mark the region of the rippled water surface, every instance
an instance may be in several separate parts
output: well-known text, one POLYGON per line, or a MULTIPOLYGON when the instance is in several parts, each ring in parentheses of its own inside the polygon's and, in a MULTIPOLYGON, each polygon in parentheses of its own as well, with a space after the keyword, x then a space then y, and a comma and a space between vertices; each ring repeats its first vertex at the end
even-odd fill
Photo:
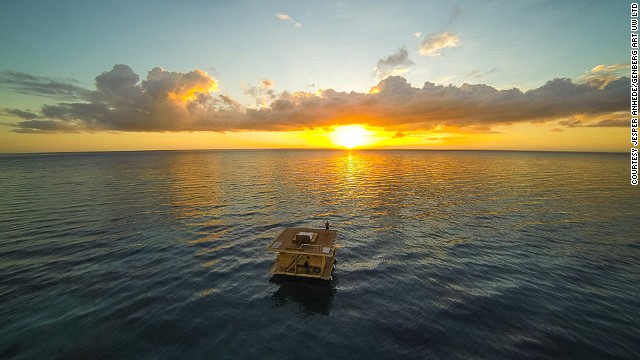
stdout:
POLYGON ((424 358, 445 359, 640 359, 640 206, 638 189, 629 185, 627 154, 595 154, 428 151, 281 151, 143 152, 0 156, 0 358, 228 359, 353 359, 424 358), (327 219, 338 232, 338 263, 332 283, 309 283, 271 277, 268 272, 275 254, 265 252, 265 246, 287 226, 321 227, 327 219))

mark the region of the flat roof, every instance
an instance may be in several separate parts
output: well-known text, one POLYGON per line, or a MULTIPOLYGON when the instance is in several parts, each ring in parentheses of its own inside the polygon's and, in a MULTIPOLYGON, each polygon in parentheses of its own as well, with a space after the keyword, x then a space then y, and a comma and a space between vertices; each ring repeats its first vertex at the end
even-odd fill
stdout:
POLYGON ((279 236, 274 239, 266 248, 267 251, 278 252, 286 252, 310 254, 329 257, 334 255, 333 248, 335 244, 337 233, 335 230, 316 229, 306 228, 285 228, 279 236), (317 234, 314 241, 310 243, 302 243, 294 241, 296 234, 305 232, 317 234))

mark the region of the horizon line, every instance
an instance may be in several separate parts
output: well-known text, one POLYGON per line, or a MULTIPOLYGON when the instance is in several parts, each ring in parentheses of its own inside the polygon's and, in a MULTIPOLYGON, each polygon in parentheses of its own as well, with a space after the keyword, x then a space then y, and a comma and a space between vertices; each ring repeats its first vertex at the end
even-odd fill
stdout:
POLYGON ((340 151, 344 152, 375 151, 444 151, 467 152, 513 152, 554 153, 571 153, 578 154, 582 153, 589 154, 628 154, 624 151, 567 150, 543 150, 521 149, 459 149, 455 148, 445 149, 413 148, 355 148, 351 149, 345 148, 330 148, 325 148, 218 148, 196 149, 155 149, 121 150, 103 150, 81 151, 57 151, 35 152, 0 152, 0 156, 25 155, 49 155, 72 154, 112 153, 154 152, 199 152, 222 151, 340 151))

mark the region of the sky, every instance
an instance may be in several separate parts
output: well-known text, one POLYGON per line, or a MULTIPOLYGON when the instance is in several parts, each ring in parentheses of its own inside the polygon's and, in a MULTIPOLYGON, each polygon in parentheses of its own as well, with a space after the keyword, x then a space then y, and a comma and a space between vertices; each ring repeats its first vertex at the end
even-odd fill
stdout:
POLYGON ((387 148, 576 151, 628 151, 629 143, 629 1, 513 1, 212 1, 208 0, 100 1, 33 1, 3 1, 0 16, 0 153, 30 152, 263 148, 387 148))

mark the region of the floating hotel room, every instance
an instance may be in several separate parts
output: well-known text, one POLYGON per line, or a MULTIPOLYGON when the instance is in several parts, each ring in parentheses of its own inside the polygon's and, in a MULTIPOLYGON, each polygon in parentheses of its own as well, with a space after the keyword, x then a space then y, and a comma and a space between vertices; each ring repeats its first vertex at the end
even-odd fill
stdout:
POLYGON ((336 249, 335 244, 337 233, 333 230, 302 228, 287 228, 267 246, 266 250, 278 253, 277 257, 271 269, 271 273, 275 275, 288 275, 292 276, 330 280, 335 261, 336 249))

